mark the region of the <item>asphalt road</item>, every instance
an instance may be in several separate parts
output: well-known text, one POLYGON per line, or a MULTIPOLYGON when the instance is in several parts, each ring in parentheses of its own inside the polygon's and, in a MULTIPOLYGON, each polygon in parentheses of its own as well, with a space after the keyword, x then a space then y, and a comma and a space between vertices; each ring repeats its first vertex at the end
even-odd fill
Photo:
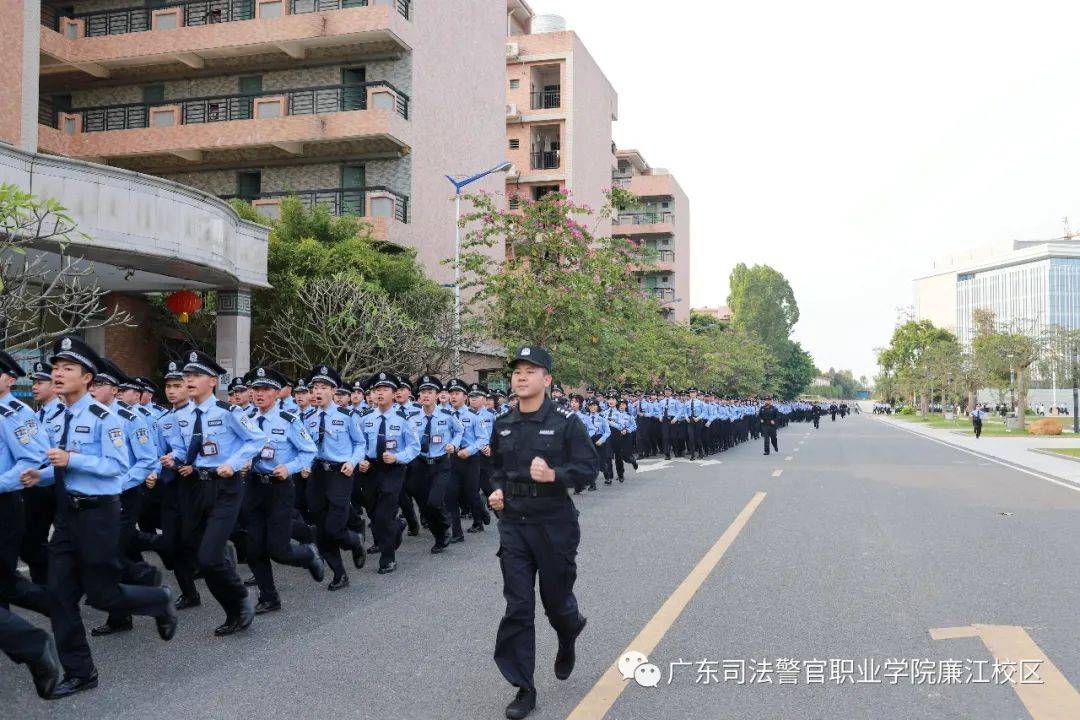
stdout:
MULTIPOLYGON (((551 672, 556 640, 538 606, 538 718, 566 718, 584 698, 578 717, 630 719, 979 718, 983 720, 1046 717, 1071 699, 1068 680, 1080 681, 1080 643, 1075 642, 1080 552, 1075 541, 1080 493, 890 427, 864 415, 813 426, 797 424, 780 433, 781 454, 764 457, 755 442, 714 457, 720 464, 676 462, 628 477, 627 483, 579 496, 582 531, 577 591, 589 624, 579 643, 578 667, 570 679, 560 683, 551 672), (683 610, 660 624, 661 637, 648 659, 662 671, 658 688, 620 681, 614 700, 593 688, 759 491, 766 493, 683 610), (1030 713, 1009 683, 966 681, 972 671, 991 679, 998 629, 955 639, 932 640, 930 630, 974 625, 1012 626, 1064 675, 1066 685, 1032 682, 1043 703, 1030 713), (937 676, 950 660, 963 666, 961 682, 946 683, 937 676), (777 672, 777 659, 798 662, 785 677, 777 672), (808 682, 809 669, 823 668, 822 682, 808 682)), ((45 704, 34 696, 23 668, 0 661, 0 718, 80 718, 499 718, 512 694, 491 660, 495 629, 503 608, 497 560, 497 534, 490 530, 439 556, 429 555, 430 538, 406 538, 396 574, 378 577, 372 566, 352 574, 352 588, 330 594, 300 570, 277 567, 285 610, 256 620, 249 632, 226 640, 211 637, 221 615, 204 592, 204 607, 182 613, 179 633, 168 645, 157 639, 152 620, 139 618, 134 633, 91 641, 102 687, 70 700, 45 704)), ((87 608, 88 626, 102 616, 87 608)))

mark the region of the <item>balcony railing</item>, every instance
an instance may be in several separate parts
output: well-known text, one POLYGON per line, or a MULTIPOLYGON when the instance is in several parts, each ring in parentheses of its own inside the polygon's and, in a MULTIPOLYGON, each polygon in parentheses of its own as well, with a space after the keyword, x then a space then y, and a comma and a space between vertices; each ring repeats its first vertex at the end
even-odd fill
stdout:
MULTIPOLYGON (((153 29, 153 14, 155 10, 180 8, 179 26, 197 26, 255 19, 255 0, 183 0, 152 7, 140 6, 87 12, 75 14, 72 18, 83 22, 85 36, 90 37, 149 31, 153 29)), ((289 14, 301 14, 368 6, 371 0, 283 0, 288 2, 289 14)), ((54 8, 43 6, 41 24, 59 31, 59 14, 54 8)), ((411 0, 394 0, 394 6, 401 15, 408 20, 411 10, 411 0)))
POLYGON ((667 301, 674 300, 675 292, 675 288, 665 287, 654 287, 652 288, 644 288, 645 293, 652 293, 654 296, 662 301, 667 301))
POLYGON ((83 132, 93 132, 145 128, 150 126, 151 109, 161 107, 179 107, 179 124, 198 124, 251 119, 255 117, 254 108, 256 99, 270 97, 285 97, 286 115, 304 115, 368 109, 368 88, 377 87, 388 89, 394 100, 394 110, 405 119, 409 117, 409 98, 387 81, 373 81, 366 83, 316 87, 288 90, 266 91, 254 94, 238 94, 97 107, 81 108, 71 111, 81 115, 83 132))
POLYGON ((553 90, 535 91, 531 92, 531 109, 553 109, 561 107, 561 87, 553 90))
POLYGON ((256 195, 242 198, 238 195, 230 195, 220 196, 223 200, 242 199, 248 202, 263 200, 281 199, 292 196, 298 197, 308 209, 318 206, 325 207, 332 215, 339 216, 348 215, 369 216, 368 195, 375 192, 384 193, 391 196, 393 200, 393 216, 400 223, 409 223, 409 198, 384 186, 366 186, 355 188, 338 188, 260 193, 256 195))
POLYGON ((669 212, 636 212, 632 213, 620 213, 617 218, 615 224, 622 225, 627 225, 631 224, 638 225, 668 223, 673 223, 673 213, 669 212))
POLYGON ((612 179, 612 186, 625 189, 631 187, 632 175, 621 175, 613 174, 612 179))
POLYGON ((560 167, 560 151, 554 150, 555 151, 536 152, 531 154, 531 167, 535 170, 543 170, 556 169, 560 167))

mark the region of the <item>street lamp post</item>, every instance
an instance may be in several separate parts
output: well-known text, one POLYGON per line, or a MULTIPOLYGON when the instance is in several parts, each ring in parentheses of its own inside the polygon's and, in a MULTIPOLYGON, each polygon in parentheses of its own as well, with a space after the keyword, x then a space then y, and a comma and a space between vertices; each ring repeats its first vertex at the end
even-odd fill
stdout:
POLYGON ((460 254, 461 244, 461 200, 462 190, 468 185, 496 172, 507 172, 512 166, 511 162, 505 161, 489 169, 473 175, 459 179, 449 175, 445 177, 455 186, 455 268, 454 291, 455 295, 454 310, 454 345, 452 359, 452 374, 457 375, 461 373, 460 346, 461 322, 460 254))
POLYGON ((1073 413, 1073 426, 1074 434, 1080 435, 1080 411, 1078 411, 1078 395, 1080 395, 1080 388, 1078 388, 1077 365, 1077 347, 1074 345, 1072 349, 1072 375, 1073 397, 1072 409, 1073 413))

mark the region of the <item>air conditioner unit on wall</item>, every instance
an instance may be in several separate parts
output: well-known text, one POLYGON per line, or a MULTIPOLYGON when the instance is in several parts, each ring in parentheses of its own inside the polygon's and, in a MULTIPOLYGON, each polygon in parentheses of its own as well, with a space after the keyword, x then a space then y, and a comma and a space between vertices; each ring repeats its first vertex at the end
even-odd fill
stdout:
POLYGON ((518 43, 508 42, 506 45, 506 58, 514 58, 518 57, 519 53, 519 47, 518 43))
POLYGON ((520 176, 520 172, 515 164, 511 164, 509 168, 506 173, 507 177, 515 178, 520 176))
POLYGON ((506 103, 506 117, 511 118, 519 116, 519 112, 515 103, 506 103))

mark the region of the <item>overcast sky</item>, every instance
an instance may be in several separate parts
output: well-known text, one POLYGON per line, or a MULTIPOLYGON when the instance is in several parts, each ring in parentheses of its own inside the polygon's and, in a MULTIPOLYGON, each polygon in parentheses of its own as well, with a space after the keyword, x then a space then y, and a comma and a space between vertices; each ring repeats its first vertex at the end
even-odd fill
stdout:
POLYGON ((874 348, 887 344, 899 307, 912 304, 912 278, 928 273, 931 257, 1011 238, 1047 238, 1061 235, 1063 216, 1080 228, 1080 5, 1071 2, 861 1, 533 0, 534 11, 559 13, 581 37, 620 95, 620 114, 613 133, 619 146, 638 148, 652 166, 670 168, 690 197, 692 221, 692 306, 724 304, 730 270, 736 262, 768 263, 783 273, 793 286, 802 315, 793 335, 812 353, 819 367, 851 368, 857 376, 876 373, 874 348))

